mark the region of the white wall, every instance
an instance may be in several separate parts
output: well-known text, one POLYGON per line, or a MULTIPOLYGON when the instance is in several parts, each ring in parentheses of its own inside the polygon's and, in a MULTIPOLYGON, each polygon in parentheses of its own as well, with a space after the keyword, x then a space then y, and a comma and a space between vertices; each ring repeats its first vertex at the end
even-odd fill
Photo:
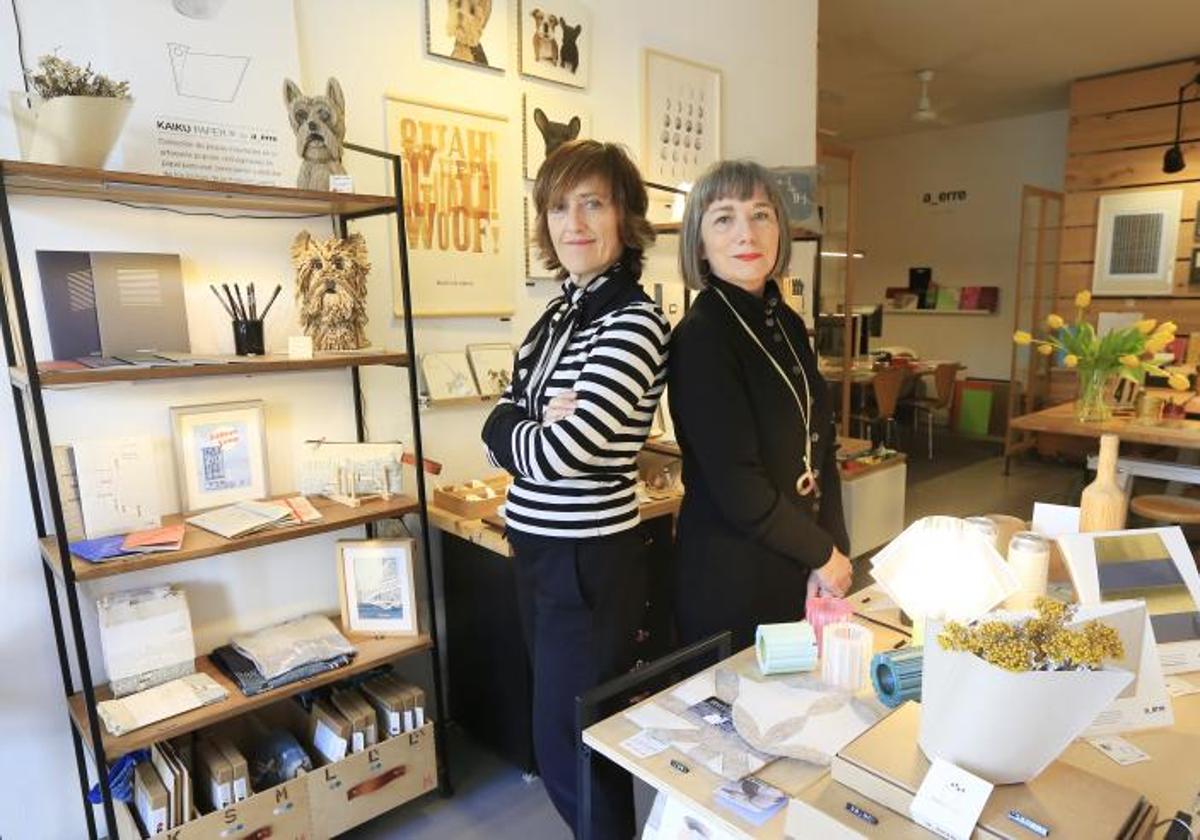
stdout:
MULTIPOLYGON (((585 96, 593 113, 593 134, 640 149, 641 49, 652 47, 724 68, 724 149, 728 156, 752 156, 770 165, 813 163, 815 138, 816 0, 763 0, 735 5, 707 0, 587 0, 594 14, 592 80, 585 96)), ((0 738, 4 757, 0 791, 0 837, 78 838, 84 834, 66 717, 8 387, 0 398, 0 529, 7 549, 0 557, 0 674, 0 738)), ((304 88, 320 88, 329 74, 339 77, 348 101, 348 138, 367 145, 384 146, 384 91, 509 115, 512 147, 519 150, 521 91, 551 84, 521 79, 516 68, 516 1, 510 0, 509 71, 483 71, 424 55, 424 4, 416 0, 298 0, 296 7, 304 88)), ((126 433, 149 433, 159 440, 161 482, 168 505, 175 501, 166 407, 173 404, 255 398, 266 400, 273 491, 288 490, 298 443, 308 436, 354 434, 348 374, 336 373, 114 386, 50 395, 53 441, 126 433)), ((25 285, 36 289, 34 251, 47 248, 163 250, 182 253, 188 301, 208 294, 202 285, 208 276, 290 276, 286 247, 301 224, 287 221, 234 223, 98 205, 18 198, 13 201, 25 285)), ((101 592, 161 582, 180 583, 188 592, 198 644, 204 651, 227 640, 230 634, 310 609, 335 610, 336 594, 330 536, 186 564, 84 587, 81 594, 97 679, 103 679, 91 602, 101 592)), ((19 0, 27 59, 61 46, 63 54, 88 59, 105 52, 91 37, 97 0, 19 0)), ((511 265, 518 309, 512 320, 446 319, 418 324, 420 350, 457 349, 472 341, 518 341, 555 289, 549 283, 526 288, 518 249, 511 265)), ((485 468, 477 435, 484 408, 428 410, 422 417, 428 455, 445 463, 451 480, 480 474, 485 468)), ((369 336, 376 345, 403 346, 403 332, 390 314, 391 278, 386 259, 386 222, 363 224, 377 267, 371 279, 369 336)), ((369 434, 378 439, 407 435, 407 393, 402 375, 388 369, 366 376, 369 434)), ((13 22, 7 10, 0 12, 0 73, 6 90, 19 87, 13 22)), ((350 155, 346 161, 360 191, 386 192, 382 165, 350 155)), ((191 325, 197 352, 230 351, 231 340, 193 312, 191 325)), ((522 187, 515 158, 503 208, 509 220, 520 220, 522 187)), ((664 241, 648 272, 648 280, 672 280, 671 241, 664 241)), ((49 355, 36 292, 28 298, 41 358, 49 355)), ((0 155, 17 156, 8 113, 0 124, 0 155)), ((276 348, 290 330, 281 323, 267 339, 276 348)))
POLYGON ((855 143, 856 188, 854 197, 855 247, 866 252, 866 258, 855 262, 855 301, 859 304, 882 302, 886 286, 906 286, 909 266, 932 266, 934 282, 947 286, 990 285, 1000 286, 1000 307, 996 316, 958 316, 884 314, 884 336, 873 344, 911 346, 925 358, 958 360, 966 365, 968 377, 1008 379, 1009 373, 1008 341, 1011 332, 1016 276, 1021 188, 1025 183, 1057 190, 1062 189, 1066 151, 1067 112, 1048 113, 855 143), (930 207, 922 202, 923 193, 967 190, 967 201, 930 207))

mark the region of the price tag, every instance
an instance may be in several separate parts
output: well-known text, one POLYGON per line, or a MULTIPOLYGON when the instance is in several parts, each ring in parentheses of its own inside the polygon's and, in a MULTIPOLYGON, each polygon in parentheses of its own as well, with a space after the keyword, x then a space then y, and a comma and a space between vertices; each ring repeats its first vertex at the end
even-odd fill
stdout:
POLYGON ((915 822, 943 837, 953 840, 969 840, 994 786, 985 780, 940 759, 935 758, 910 807, 910 814, 915 822))

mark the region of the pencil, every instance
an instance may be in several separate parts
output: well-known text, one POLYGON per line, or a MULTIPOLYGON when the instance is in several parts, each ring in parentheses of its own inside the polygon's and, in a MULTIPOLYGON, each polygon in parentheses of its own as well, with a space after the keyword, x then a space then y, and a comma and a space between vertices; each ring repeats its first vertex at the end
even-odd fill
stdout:
POLYGON ((277 284, 275 289, 267 304, 264 308, 261 315, 261 319, 265 319, 268 311, 279 294, 282 288, 282 284, 277 284))
POLYGON ((242 315, 243 320, 249 320, 240 287, 236 282, 234 288, 242 315))
POLYGON ((209 288, 217 298, 222 307, 231 317, 236 319, 237 318, 221 296, 215 285, 210 284, 209 288))
POLYGON ((227 283, 222 283, 222 288, 224 289, 225 293, 229 300, 230 306, 234 313, 235 320, 242 320, 242 318, 236 302, 231 292, 227 283))
POLYGON ((248 287, 249 312, 251 320, 256 320, 256 311, 255 290, 254 283, 250 281, 248 287))

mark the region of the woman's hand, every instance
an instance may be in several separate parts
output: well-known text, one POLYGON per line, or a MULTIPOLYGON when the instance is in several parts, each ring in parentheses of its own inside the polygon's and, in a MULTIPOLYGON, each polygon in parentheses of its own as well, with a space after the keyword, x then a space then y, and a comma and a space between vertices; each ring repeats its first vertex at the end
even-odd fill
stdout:
POLYGON ((834 547, 827 562, 816 570, 815 575, 820 588, 825 590, 838 597, 844 597, 848 592, 852 583, 853 569, 849 558, 834 547))
POLYGON ((573 415, 576 407, 576 392, 572 390, 562 392, 551 399, 543 413, 543 425, 548 425, 573 415))

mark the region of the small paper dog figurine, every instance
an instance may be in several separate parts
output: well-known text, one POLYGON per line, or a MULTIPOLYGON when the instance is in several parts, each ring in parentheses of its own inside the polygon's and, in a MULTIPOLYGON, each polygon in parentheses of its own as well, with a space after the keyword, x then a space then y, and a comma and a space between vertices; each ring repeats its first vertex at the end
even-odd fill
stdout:
POLYGON ((541 108, 535 108, 533 115, 535 124, 543 138, 545 149, 545 153, 547 157, 561 145, 577 138, 581 129, 581 121, 578 116, 574 116, 566 123, 552 122, 541 108))
POLYGON ((488 60, 481 43, 482 35, 490 17, 492 9, 492 0, 447 0, 447 34, 456 40, 451 54, 451 58, 487 66, 488 60))
POLYGON ((307 190, 330 191, 329 178, 331 174, 346 174, 341 162, 345 135, 344 98, 340 85, 335 78, 329 78, 325 96, 305 96, 295 83, 285 78, 284 95, 291 127, 295 134, 297 151, 302 160, 297 179, 297 187, 307 190))
POLYGON ((344 239, 333 237, 323 241, 316 240, 306 231, 301 231, 292 244, 292 261, 297 272, 296 295, 303 332, 312 338, 315 350, 354 350, 367 346, 364 327, 368 320, 366 309, 366 279, 370 269, 365 241, 357 232, 344 239))

